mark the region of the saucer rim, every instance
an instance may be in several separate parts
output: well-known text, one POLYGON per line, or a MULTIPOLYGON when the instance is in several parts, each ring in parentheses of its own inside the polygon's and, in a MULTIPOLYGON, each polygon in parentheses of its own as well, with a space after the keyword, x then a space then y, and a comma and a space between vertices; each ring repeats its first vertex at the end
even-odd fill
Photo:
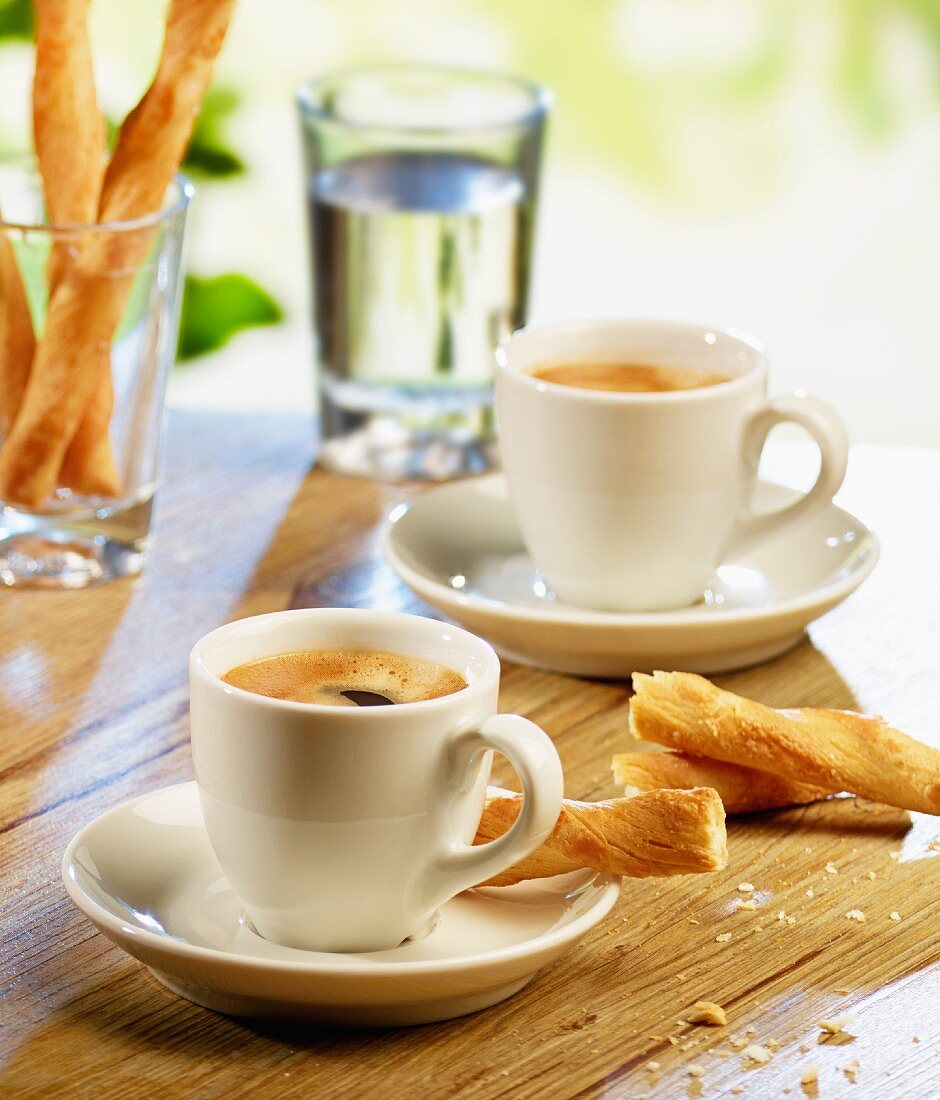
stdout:
POLYGON ((79 829, 67 846, 60 863, 60 873, 68 895, 77 908, 102 931, 106 928, 118 938, 118 947, 129 941, 142 944, 156 952, 180 958, 234 965, 245 971, 301 973, 315 972, 338 978, 384 977, 398 978, 462 970, 466 967, 497 965, 523 959, 532 953, 578 941, 610 912, 621 894, 621 877, 597 872, 593 880, 601 889, 591 907, 567 924, 516 944, 470 955, 442 959, 376 963, 369 960, 366 952, 349 953, 357 964, 343 965, 344 952, 306 952, 311 959, 269 959, 198 945, 131 925, 117 917, 82 888, 73 872, 75 853, 93 829, 105 819, 125 813, 144 800, 181 788, 197 789, 195 780, 188 780, 152 790, 126 800, 97 815, 79 829))
MULTIPOLYGON (((654 612, 632 612, 604 611, 565 605, 561 608, 544 608, 512 603, 486 596, 455 592, 439 580, 429 577, 408 565, 393 546, 398 527, 412 509, 436 493, 451 492, 455 495, 485 483, 505 485, 505 475, 496 472, 429 489, 413 500, 400 503, 391 510, 383 526, 379 540, 379 548, 383 557, 403 582, 420 596, 446 594, 446 602, 469 609, 482 608, 488 614, 510 621, 528 620, 534 623, 618 628, 679 627, 684 629, 752 622, 813 609, 830 601, 841 602, 869 576, 879 560, 881 547, 875 532, 857 516, 830 500, 828 507, 836 510, 861 528, 869 543, 868 553, 848 576, 814 588, 803 594, 754 608, 717 609, 705 616, 692 612, 691 608, 672 608, 654 612)), ((758 483, 794 491, 791 486, 761 478, 758 483)))

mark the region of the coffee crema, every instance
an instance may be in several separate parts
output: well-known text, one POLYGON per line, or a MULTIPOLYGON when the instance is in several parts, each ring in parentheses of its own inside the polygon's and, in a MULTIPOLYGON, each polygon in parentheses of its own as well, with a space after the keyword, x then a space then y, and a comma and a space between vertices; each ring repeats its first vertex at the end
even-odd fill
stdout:
POLYGON ((717 385, 732 380, 730 375, 711 370, 698 370, 693 368, 612 362, 608 363, 578 363, 543 366, 531 371, 532 377, 559 385, 598 391, 632 393, 660 393, 689 390, 717 385))
POLYGON ((428 660, 400 653, 348 650, 287 652, 239 665, 220 677, 225 683, 253 693, 280 700, 335 706, 389 705, 426 701, 458 692, 467 686, 466 680, 455 670, 428 660))

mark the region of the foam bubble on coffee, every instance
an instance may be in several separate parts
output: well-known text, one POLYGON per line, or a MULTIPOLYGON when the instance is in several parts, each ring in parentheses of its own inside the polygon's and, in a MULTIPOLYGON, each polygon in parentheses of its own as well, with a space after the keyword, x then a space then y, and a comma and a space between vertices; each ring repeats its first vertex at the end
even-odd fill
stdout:
POLYGON ((275 655, 240 665, 228 671, 221 677, 224 682, 247 691, 276 699, 333 706, 373 705, 379 703, 398 704, 424 701, 455 693, 467 686, 465 679, 453 669, 429 660, 399 653, 351 650, 294 651, 275 655))

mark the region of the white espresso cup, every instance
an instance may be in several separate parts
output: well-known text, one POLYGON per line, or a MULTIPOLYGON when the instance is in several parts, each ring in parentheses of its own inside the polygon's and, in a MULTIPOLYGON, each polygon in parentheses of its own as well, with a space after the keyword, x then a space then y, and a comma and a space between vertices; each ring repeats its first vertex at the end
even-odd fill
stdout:
POLYGON ((311 609, 280 612, 237 621, 210 632, 195 645, 190 658, 191 736, 197 783, 208 836, 222 868, 256 930, 267 939, 291 947, 323 951, 367 951, 393 947, 428 928, 437 908, 457 893, 483 881, 525 857, 547 837, 560 813, 563 781, 559 757, 547 734, 519 715, 496 715, 500 668, 492 647, 462 629, 414 615, 347 609, 311 609), (392 652, 432 661, 458 671, 468 685, 457 692, 426 701, 383 706, 347 707, 285 701, 251 693, 224 682, 220 677, 240 664, 287 652, 330 649, 392 652), (471 845, 481 816, 494 748, 509 758, 521 781, 525 800, 518 818, 508 832, 489 844, 471 845))
POLYGON ((527 550, 560 599, 575 606, 602 610, 643 612, 686 606, 699 600, 717 565, 828 503, 844 479, 848 450, 845 429, 834 411, 818 399, 801 394, 767 399, 767 356, 751 337, 712 327, 656 321, 614 320, 559 324, 520 329, 497 348, 496 398, 501 453, 513 509, 527 550), (753 512, 749 505, 763 445, 772 427, 788 421, 803 427, 820 447, 821 467, 813 489, 789 506, 769 514, 753 512), (562 385, 536 378, 532 372, 553 365, 627 363, 718 372, 730 380, 693 389, 658 392, 612 392, 562 385))

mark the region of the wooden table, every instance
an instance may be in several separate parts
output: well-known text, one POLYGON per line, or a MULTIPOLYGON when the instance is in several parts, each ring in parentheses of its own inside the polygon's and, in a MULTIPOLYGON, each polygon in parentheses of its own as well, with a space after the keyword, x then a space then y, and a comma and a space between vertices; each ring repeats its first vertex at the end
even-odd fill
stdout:
MULTIPOLYGON (((928 845, 940 835, 940 820, 845 800, 736 821, 729 826, 730 869, 717 876, 625 883, 622 899, 609 918, 573 951, 506 1004, 474 1016, 420 1029, 364 1033, 251 1023, 212 1014, 174 997, 95 930, 68 901, 59 879, 59 859, 71 834, 102 811, 136 794, 191 777, 185 683, 187 650, 201 634, 228 619, 289 606, 301 581, 324 601, 394 605, 406 598, 375 560, 376 529, 386 511, 413 492, 308 472, 312 451, 308 425, 290 418, 174 415, 167 485, 160 496, 153 559, 142 578, 75 593, 0 592, 0 778, 3 1096, 468 1096, 802 1096, 801 1073, 812 1062, 820 1068, 820 1096, 940 1097, 940 861, 928 845), (724 1004, 730 1025, 714 1030, 678 1022, 698 998, 724 1004), (732 1034, 774 1048, 772 1062, 760 1068, 746 1068, 732 1034), (733 913, 737 883, 748 880, 766 897, 757 912, 733 913), (822 1043, 816 1020, 854 1012, 847 1034, 822 1043), (866 923, 845 919, 857 907, 866 923)), ((764 667, 722 677, 720 683, 774 705, 836 706, 883 713, 913 735, 938 743, 938 518, 940 451, 859 447, 841 500, 879 530, 884 558, 864 588, 815 627, 802 647, 764 667)), ((625 744, 628 685, 585 681, 506 665, 501 704, 541 723, 559 745, 571 797, 612 796, 608 757, 625 744)), ((796 471, 805 453, 792 447, 778 453, 778 475, 796 471)))

